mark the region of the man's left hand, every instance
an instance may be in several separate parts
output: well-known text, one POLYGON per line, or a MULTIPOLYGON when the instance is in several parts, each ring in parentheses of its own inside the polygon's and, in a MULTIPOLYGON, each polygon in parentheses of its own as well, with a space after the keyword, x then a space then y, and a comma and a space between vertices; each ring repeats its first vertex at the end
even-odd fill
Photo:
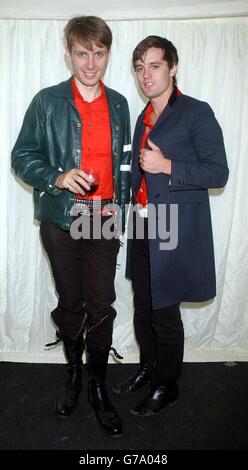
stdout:
POLYGON ((171 160, 165 157, 158 146, 157 146, 148 138, 148 144, 150 149, 140 149, 140 155, 139 159, 140 165, 143 171, 155 174, 160 173, 164 173, 171 176, 171 160))

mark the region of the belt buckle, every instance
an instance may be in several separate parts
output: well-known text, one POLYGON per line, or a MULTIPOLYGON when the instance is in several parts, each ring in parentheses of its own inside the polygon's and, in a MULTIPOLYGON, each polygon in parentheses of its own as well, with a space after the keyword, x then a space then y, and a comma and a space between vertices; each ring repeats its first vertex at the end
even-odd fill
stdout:
POLYGON ((89 216, 90 214, 90 207, 85 204, 78 202, 75 203, 71 210, 71 215, 74 216, 84 215, 89 216))
POLYGON ((90 208, 89 206, 85 204, 82 204, 78 207, 80 207, 80 214, 83 215, 89 216, 91 213, 90 208))

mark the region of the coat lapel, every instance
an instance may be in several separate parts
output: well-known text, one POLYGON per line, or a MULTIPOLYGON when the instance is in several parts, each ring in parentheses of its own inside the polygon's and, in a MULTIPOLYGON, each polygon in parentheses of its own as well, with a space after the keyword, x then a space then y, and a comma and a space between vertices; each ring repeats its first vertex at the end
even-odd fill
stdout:
POLYGON ((141 115, 139 117, 136 126, 134 134, 133 143, 132 166, 132 188, 134 193, 137 191, 140 186, 142 175, 141 170, 139 164, 139 152, 144 131, 145 126, 143 122, 144 114, 144 110, 141 115))
POLYGON ((174 111, 174 106, 172 106, 168 104, 163 111, 159 117, 159 118, 156 123, 153 129, 152 130, 151 134, 156 129, 167 120, 171 116, 174 111))
MULTIPOLYGON (((132 168, 132 186, 134 194, 139 188, 141 183, 142 173, 140 169, 139 162, 138 157, 139 159, 139 152, 144 131, 145 126, 143 122, 144 117, 146 109, 148 105, 148 103, 142 112, 137 121, 137 122, 134 134, 133 143, 132 168)), ((151 139, 153 133, 160 125, 165 123, 166 119, 167 121, 173 113, 179 102, 178 97, 174 97, 176 98, 172 100, 172 102, 167 104, 167 105, 161 114, 159 118, 151 132, 151 139)))
POLYGON ((179 96, 178 94, 178 91, 176 87, 174 87, 174 89, 170 97, 167 105, 161 114, 159 118, 154 127, 154 129, 155 129, 165 122, 172 114, 177 107, 180 102, 180 99, 178 99, 181 94, 181 91, 179 96))

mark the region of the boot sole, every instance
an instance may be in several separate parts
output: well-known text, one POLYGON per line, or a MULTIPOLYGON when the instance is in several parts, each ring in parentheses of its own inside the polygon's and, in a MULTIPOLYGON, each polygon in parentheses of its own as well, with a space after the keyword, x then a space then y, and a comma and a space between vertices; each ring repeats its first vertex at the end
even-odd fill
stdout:
POLYGON ((128 396, 133 395, 139 392, 143 387, 142 385, 140 388, 134 391, 128 392, 121 392, 115 391, 113 388, 112 391, 113 393, 118 396, 128 396))
POLYGON ((71 410, 71 411, 66 414, 67 415, 60 414, 57 410, 57 405, 56 407, 57 400, 55 401, 54 412, 55 416, 60 419, 65 419, 69 418, 77 411, 78 407, 78 402, 82 389, 82 383, 81 385, 78 394, 77 399, 76 397, 76 402, 74 406, 71 410))
POLYGON ((114 439, 120 438, 124 435, 123 431, 121 434, 112 434, 105 429, 99 422, 95 412, 94 408, 89 401, 90 406, 96 420, 98 428, 107 436, 111 438, 116 438, 114 439))
POLYGON ((112 387, 112 391, 115 395, 124 396, 128 396, 136 394, 138 392, 145 387, 150 383, 150 381, 142 385, 137 389, 133 391, 127 392, 120 392, 116 390, 113 388, 112 387))
POLYGON ((97 422, 98 427, 103 433, 104 431, 104 434, 110 438, 112 438, 116 439, 120 438, 124 436, 124 433, 118 434, 113 434, 109 433, 106 429, 102 427, 98 421, 97 422))
POLYGON ((55 407, 54 412, 54 413, 57 418, 63 420, 65 420, 71 417, 78 409, 78 403, 70 412, 65 415, 61 414, 59 414, 57 410, 56 409, 55 407))
POLYGON ((143 414, 135 413, 133 409, 129 409, 130 413, 135 416, 142 417, 148 417, 155 416, 163 414, 166 410, 169 405, 171 407, 176 405, 176 401, 177 402, 179 397, 177 397, 170 402, 165 405, 160 411, 156 412, 152 412, 147 414, 143 414))

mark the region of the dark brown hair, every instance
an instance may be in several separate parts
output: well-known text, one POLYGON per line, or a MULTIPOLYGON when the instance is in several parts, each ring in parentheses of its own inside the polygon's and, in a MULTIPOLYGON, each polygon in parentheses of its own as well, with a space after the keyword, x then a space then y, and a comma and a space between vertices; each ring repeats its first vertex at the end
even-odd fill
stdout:
MULTIPOLYGON (((139 43, 136 47, 133 52, 133 66, 135 69, 136 62, 139 60, 143 61, 143 57, 147 50, 153 47, 161 49, 163 52, 163 60, 167 61, 170 70, 173 66, 178 64, 179 60, 177 50, 171 41, 170 41, 165 38, 158 36, 152 35, 147 37, 139 43)), ((176 83, 176 79, 177 78, 173 77, 174 83, 176 83)))
POLYGON ((67 24, 65 28, 65 37, 68 48, 70 52, 75 42, 82 44, 88 49, 92 50, 93 42, 95 42, 97 46, 105 46, 109 52, 112 42, 112 33, 106 22, 102 19, 98 17, 94 16, 79 16, 71 19, 67 24))

